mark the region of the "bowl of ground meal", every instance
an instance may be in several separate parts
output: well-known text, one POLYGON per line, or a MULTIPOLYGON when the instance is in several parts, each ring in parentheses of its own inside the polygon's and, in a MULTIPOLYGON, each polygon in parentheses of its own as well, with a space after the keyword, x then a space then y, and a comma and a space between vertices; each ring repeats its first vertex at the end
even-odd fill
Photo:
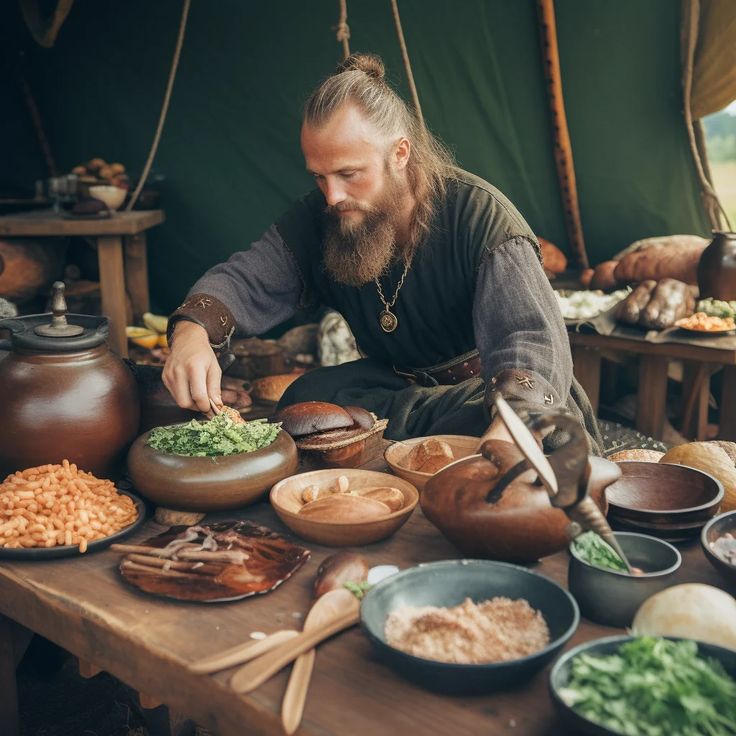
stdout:
POLYGON ((451 560, 420 565, 387 578, 369 591, 361 605, 361 626, 382 660, 402 675, 429 689, 449 694, 473 694, 511 688, 526 682, 553 659, 578 628, 579 614, 576 602, 566 590, 549 578, 512 564, 482 560, 451 560))
POLYGON ((204 512, 238 508, 258 500, 278 481, 294 473, 298 463, 294 440, 276 424, 259 421, 236 423, 224 412, 207 421, 192 420, 186 423, 154 428, 140 436, 132 445, 127 460, 130 479, 140 493, 157 504, 171 509, 204 512))

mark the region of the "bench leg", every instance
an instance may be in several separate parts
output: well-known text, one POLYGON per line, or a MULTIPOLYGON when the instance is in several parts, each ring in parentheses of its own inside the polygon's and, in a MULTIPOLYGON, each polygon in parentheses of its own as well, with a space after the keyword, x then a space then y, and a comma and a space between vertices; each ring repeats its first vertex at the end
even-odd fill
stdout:
POLYGON ((601 369, 601 355, 599 351, 584 347, 576 346, 572 346, 573 368, 575 377, 581 385, 589 399, 595 416, 597 416, 598 410, 600 391, 601 369))
POLYGON ((720 419, 719 438, 731 441, 736 441, 736 366, 725 366, 724 369, 720 407, 720 419))

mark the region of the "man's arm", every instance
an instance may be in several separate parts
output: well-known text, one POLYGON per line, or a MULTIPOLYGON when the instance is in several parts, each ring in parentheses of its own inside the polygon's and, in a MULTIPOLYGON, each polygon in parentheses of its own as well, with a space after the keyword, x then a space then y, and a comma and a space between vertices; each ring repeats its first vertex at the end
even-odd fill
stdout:
POLYGON ((490 405, 493 391, 499 390, 515 410, 537 411, 565 407, 572 380, 572 360, 564 321, 550 285, 531 242, 525 238, 512 238, 486 254, 479 268, 473 309, 474 331, 482 365, 482 374, 487 386, 487 397, 490 405))
POLYGON ((249 335, 260 334, 292 316, 297 308, 303 286, 295 260, 273 225, 249 250, 236 253, 226 262, 214 267, 195 283, 185 301, 172 315, 169 321, 169 340, 171 351, 163 373, 163 381, 180 407, 209 412, 209 399, 221 404, 220 390, 221 372, 213 350, 225 347, 234 333, 249 335))

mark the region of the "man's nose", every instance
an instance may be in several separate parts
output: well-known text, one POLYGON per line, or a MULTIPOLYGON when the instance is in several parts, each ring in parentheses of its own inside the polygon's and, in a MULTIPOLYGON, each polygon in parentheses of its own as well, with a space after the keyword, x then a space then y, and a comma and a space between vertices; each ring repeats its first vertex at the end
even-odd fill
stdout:
POLYGON ((334 206, 340 203, 346 199, 344 187, 341 186, 339 181, 329 178, 325 180, 323 192, 327 203, 330 206, 334 206))

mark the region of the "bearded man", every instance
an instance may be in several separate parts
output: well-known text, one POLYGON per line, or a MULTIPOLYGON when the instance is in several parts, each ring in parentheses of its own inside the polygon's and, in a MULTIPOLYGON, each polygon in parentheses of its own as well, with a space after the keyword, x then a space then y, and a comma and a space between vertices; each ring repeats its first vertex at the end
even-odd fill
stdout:
POLYGON ((220 370, 214 351, 225 347, 233 333, 255 336, 288 319, 300 307, 322 303, 340 312, 350 325, 364 359, 307 373, 290 386, 280 405, 313 399, 363 407, 389 420, 386 436, 397 439, 443 433, 480 435, 508 439, 504 426, 491 413, 493 392, 500 391, 516 410, 528 413, 565 408, 574 413, 588 430, 593 451, 600 451, 597 426, 587 398, 574 379, 568 339, 560 311, 541 265, 538 241, 515 207, 492 185, 456 167, 444 147, 422 125, 384 79, 383 63, 376 56, 353 54, 314 91, 306 103, 300 141, 306 164, 318 188, 295 203, 251 248, 206 272, 170 320, 171 352, 164 371, 163 381, 181 407, 204 411, 220 399, 220 370))

